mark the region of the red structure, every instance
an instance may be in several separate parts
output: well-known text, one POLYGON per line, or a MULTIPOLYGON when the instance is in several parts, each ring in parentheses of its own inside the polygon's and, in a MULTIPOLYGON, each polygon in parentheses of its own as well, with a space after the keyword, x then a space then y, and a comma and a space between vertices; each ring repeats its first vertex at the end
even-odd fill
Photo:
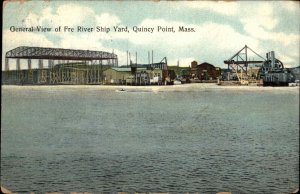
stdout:
POLYGON ((206 62, 205 62, 196 66, 196 73, 195 77, 196 77, 200 80, 217 80, 217 79, 221 74, 221 69, 213 65, 206 62))
POLYGON ((197 69, 198 63, 197 61, 192 61, 191 64, 191 70, 190 71, 191 75, 193 78, 196 77, 197 73, 197 69))

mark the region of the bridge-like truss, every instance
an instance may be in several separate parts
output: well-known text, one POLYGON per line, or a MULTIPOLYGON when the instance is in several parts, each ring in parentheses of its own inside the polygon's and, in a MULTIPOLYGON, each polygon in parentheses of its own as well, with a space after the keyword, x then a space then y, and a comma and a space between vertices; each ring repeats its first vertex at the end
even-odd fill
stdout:
POLYGON ((228 68, 233 65, 236 65, 237 69, 239 66, 240 68, 241 69, 247 73, 247 69, 249 64, 263 64, 266 59, 260 55, 258 54, 249 47, 246 44, 245 46, 230 58, 228 60, 224 60, 224 63, 228 65, 228 68), (250 60, 248 56, 249 52, 248 50, 253 51, 251 52, 260 58, 260 60, 250 60))
POLYGON ((11 50, 7 52, 5 57, 8 58, 13 58, 34 59, 42 59, 63 60, 109 60, 109 59, 113 60, 117 60, 117 54, 101 51, 79 50, 70 49, 54 48, 34 47, 30 47, 22 46, 11 50))
POLYGON ((5 71, 9 80, 14 80, 15 84, 24 83, 53 84, 98 84, 103 82, 103 65, 107 65, 115 67, 118 66, 118 57, 116 54, 102 51, 80 50, 56 48, 34 47, 21 46, 6 52, 5 58, 5 71), (20 60, 27 60, 27 70, 21 70, 20 60), (16 65, 16 70, 10 72, 10 60, 16 60, 11 64, 16 65), (38 68, 32 69, 32 60, 38 60, 38 68), (44 61, 48 61, 48 65, 44 66, 44 61))
MULTIPOLYGON (((224 59, 224 63, 228 65, 228 70, 232 69, 231 70, 232 73, 235 74, 238 79, 242 84, 245 83, 249 83, 249 81, 253 81, 253 83, 256 76, 257 78, 257 75, 253 77, 250 70, 250 74, 248 71, 248 67, 251 63, 251 65, 255 65, 255 67, 261 67, 266 60, 266 59, 257 53, 249 47, 246 44, 244 47, 231 57, 229 59, 225 60, 224 59), (252 60, 249 56, 249 54, 250 54, 257 59, 252 58, 252 60)), ((229 79, 229 75, 227 75, 227 79, 229 79)))

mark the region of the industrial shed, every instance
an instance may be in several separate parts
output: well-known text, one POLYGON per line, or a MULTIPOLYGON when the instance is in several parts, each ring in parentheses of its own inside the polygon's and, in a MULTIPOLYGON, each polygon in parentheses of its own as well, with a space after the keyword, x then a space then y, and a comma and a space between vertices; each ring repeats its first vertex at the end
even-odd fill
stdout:
POLYGON ((196 78, 197 76, 199 80, 217 80, 217 79, 221 74, 221 68, 215 66, 206 62, 205 62, 196 66, 196 78))
POLYGON ((131 68, 111 68, 109 69, 108 69, 103 72, 104 78, 104 83, 107 84, 124 84, 126 81, 126 79, 134 77, 132 75, 131 68))
POLYGON ((158 84, 162 84, 163 70, 159 69, 151 69, 144 67, 139 67, 135 69, 134 68, 122 67, 117 67, 119 68, 114 67, 106 70, 103 72, 104 78, 104 82, 105 84, 109 84, 136 85, 145 85, 158 84))

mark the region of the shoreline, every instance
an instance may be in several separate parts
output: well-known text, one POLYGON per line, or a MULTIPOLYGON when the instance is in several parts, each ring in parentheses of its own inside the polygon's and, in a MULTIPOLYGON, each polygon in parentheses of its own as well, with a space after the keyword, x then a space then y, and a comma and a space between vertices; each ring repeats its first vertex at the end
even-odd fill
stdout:
POLYGON ((249 91, 299 91, 299 86, 291 87, 275 87, 267 86, 269 87, 257 86, 221 86, 214 83, 189 83, 191 84, 173 85, 159 85, 143 86, 109 85, 22 85, 24 86, 16 85, 2 85, 2 89, 12 89, 21 90, 25 89, 32 90, 53 90, 80 89, 88 90, 90 89, 94 90, 96 89, 100 91, 117 91, 121 92, 132 91, 136 91, 159 92, 169 92, 192 91, 215 90, 226 90, 249 91))

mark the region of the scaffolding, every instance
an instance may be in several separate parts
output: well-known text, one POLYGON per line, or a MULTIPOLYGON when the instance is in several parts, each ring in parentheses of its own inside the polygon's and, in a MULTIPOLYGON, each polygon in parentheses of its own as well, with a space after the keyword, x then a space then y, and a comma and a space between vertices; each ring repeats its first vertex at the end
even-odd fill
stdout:
POLYGON ((4 77, 1 83, 8 84, 103 84, 103 65, 117 67, 118 65, 118 58, 116 54, 102 51, 79 50, 56 48, 32 47, 21 46, 7 52, 5 56, 5 71, 1 73, 4 77), (27 69, 22 70, 20 60, 27 60, 27 69), (10 60, 15 60, 16 67, 15 70, 10 70, 10 60), (32 60, 37 60, 38 66, 37 68, 33 69, 32 64, 32 60), (48 64, 44 62, 48 60, 48 64), (47 64, 46 68, 44 64, 47 64))

